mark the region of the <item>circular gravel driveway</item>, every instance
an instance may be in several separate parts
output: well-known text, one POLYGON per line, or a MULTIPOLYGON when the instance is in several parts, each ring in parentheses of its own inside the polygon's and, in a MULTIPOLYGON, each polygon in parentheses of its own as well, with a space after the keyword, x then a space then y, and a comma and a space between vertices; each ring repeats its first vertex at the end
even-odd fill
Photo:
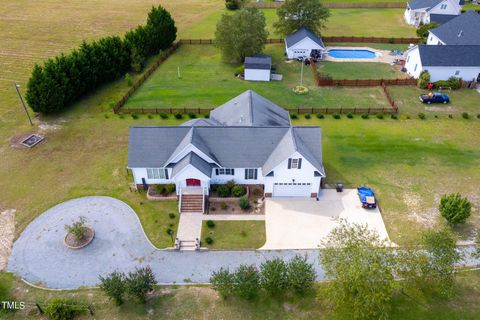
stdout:
POLYGON ((85 197, 62 203, 48 210, 32 222, 23 232, 14 244, 7 270, 29 282, 44 287, 62 289, 72 289, 84 286, 97 286, 99 281, 99 276, 108 274, 115 270, 129 272, 138 267, 149 265, 155 273, 157 281, 162 284, 185 283, 207 283, 212 272, 222 267, 236 268, 242 263, 259 265, 267 259, 278 257, 288 260, 297 254, 306 255, 309 261, 316 265, 318 280, 325 278, 318 262, 319 250, 281 250, 269 251, 257 250, 235 251, 212 251, 182 252, 156 249, 147 239, 136 213, 126 203, 110 197, 85 197), (95 228, 95 238, 91 244, 80 250, 67 249, 63 244, 65 233, 64 226, 75 220, 80 216, 85 216, 88 224, 95 228))

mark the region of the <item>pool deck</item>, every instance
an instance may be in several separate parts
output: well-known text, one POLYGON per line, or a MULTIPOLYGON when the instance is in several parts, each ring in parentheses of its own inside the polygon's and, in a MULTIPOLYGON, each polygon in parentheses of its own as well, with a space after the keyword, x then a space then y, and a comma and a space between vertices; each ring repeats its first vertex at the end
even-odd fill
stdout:
POLYGON ((357 58, 334 58, 328 55, 329 54, 324 55, 324 61, 341 62, 371 62, 384 63, 393 64, 397 58, 401 60, 402 56, 395 55, 395 56, 389 54, 391 50, 381 50, 375 49, 368 47, 345 47, 327 46, 327 52, 332 49, 339 50, 368 50, 377 53, 377 58, 369 58, 365 59, 357 58))

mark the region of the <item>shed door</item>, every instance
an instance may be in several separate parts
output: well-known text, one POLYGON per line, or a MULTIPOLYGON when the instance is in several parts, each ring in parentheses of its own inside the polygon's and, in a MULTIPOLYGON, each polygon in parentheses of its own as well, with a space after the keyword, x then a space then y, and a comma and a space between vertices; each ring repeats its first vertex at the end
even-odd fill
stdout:
POLYGON ((274 183, 273 193, 273 197, 310 197, 311 193, 311 183, 293 183, 274 183))

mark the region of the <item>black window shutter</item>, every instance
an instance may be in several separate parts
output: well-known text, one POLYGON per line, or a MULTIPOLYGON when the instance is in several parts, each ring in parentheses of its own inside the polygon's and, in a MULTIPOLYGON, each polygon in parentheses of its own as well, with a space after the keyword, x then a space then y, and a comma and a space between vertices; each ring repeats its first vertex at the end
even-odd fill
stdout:
POLYGON ((258 169, 254 169, 254 178, 256 181, 257 177, 257 173, 258 169))
POLYGON ((165 171, 165 177, 168 181, 169 178, 168 173, 168 169, 164 169, 165 171))
POLYGON ((219 171, 220 170, 216 169, 215 170, 216 175, 219 175, 219 171))
POLYGON ((290 157, 288 160, 288 169, 291 169, 291 163, 292 159, 290 157))
POLYGON ((234 174, 234 169, 231 169, 231 174, 234 175, 235 173, 234 174))
POLYGON ((301 169, 302 159, 303 158, 299 158, 298 161, 298 169, 301 169))
POLYGON ((248 178, 248 169, 245 169, 245 180, 249 179, 248 178))

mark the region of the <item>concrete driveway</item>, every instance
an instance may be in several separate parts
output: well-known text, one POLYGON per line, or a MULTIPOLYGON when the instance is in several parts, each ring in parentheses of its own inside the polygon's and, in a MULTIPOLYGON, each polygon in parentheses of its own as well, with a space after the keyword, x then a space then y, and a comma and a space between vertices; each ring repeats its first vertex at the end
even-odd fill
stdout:
POLYGON ((269 198, 266 202, 266 242, 261 250, 284 249, 307 249, 318 248, 322 240, 326 238, 332 229, 338 226, 341 219, 354 223, 365 224, 371 229, 376 231, 382 239, 389 239, 379 209, 362 209, 355 189, 348 189, 339 194, 334 190, 322 190, 319 196, 319 200, 300 198, 269 198))

